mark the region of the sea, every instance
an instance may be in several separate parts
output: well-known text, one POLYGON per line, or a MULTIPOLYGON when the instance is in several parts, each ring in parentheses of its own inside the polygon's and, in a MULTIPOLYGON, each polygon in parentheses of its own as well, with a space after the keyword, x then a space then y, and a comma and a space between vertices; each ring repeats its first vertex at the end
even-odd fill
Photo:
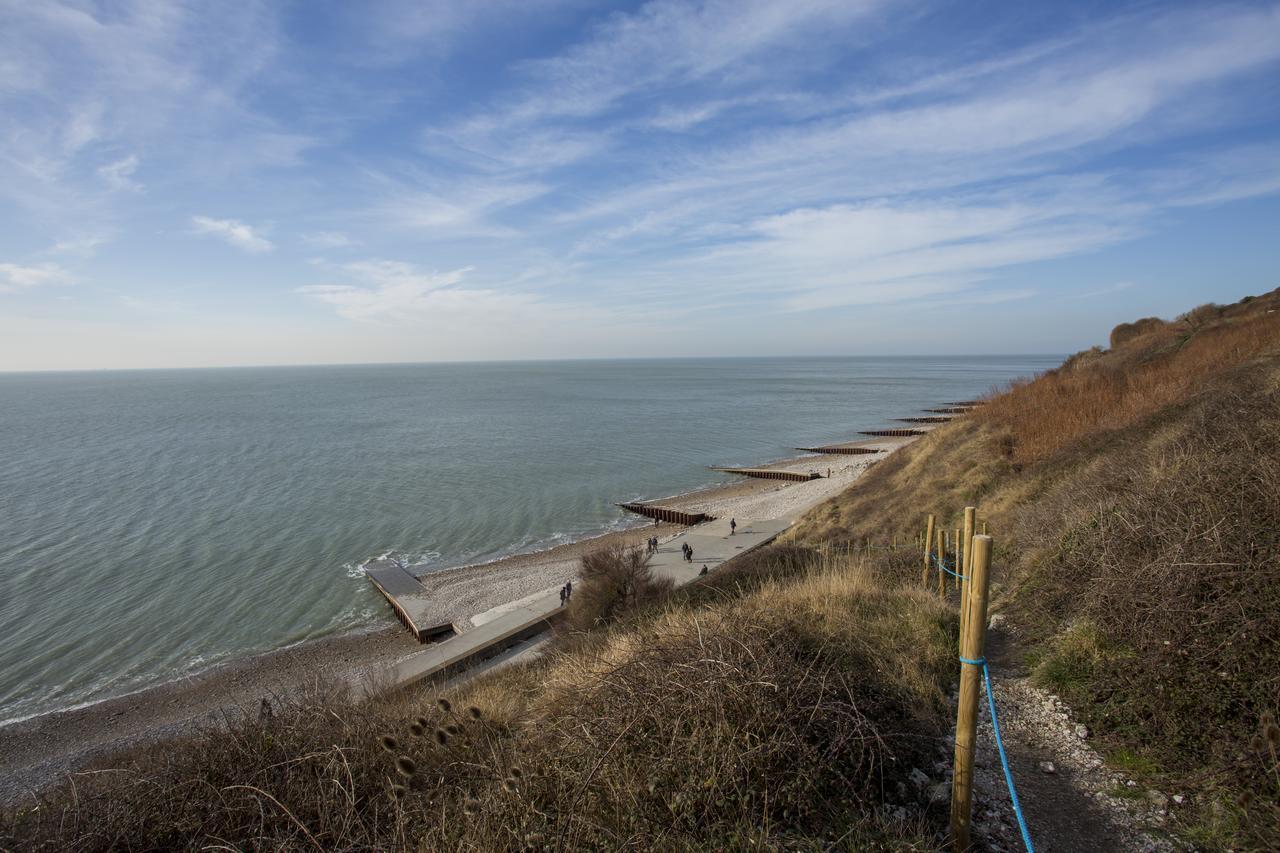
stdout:
POLYGON ((614 506, 621 501, 669 496, 724 481, 707 467, 754 464, 795 455, 794 447, 843 441, 945 402, 969 399, 1059 364, 1060 356, 624 360, 23 373, 0 373, 0 723, 83 705, 324 635, 395 623, 389 609, 362 575, 362 563, 387 554, 430 571, 533 551, 639 522, 614 506))

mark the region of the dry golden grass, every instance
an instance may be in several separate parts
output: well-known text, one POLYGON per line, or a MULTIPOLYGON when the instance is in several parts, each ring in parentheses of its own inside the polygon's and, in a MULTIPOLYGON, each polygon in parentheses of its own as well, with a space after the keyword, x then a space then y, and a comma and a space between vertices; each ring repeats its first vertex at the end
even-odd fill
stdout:
MULTIPOLYGON (((1114 350, 1082 352, 1057 370, 996 396, 974 415, 945 426, 883 462, 843 495, 808 514, 797 532, 797 542, 914 542, 931 512, 948 531, 959 523, 962 506, 976 504, 997 538, 993 598, 1011 619, 1039 676, 1067 697, 1098 735, 1096 744, 1145 769, 1144 783, 1190 796, 1174 819, 1194 842, 1207 848, 1280 849, 1280 772, 1259 734, 1280 712, 1280 492, 1280 292, 1230 306, 1205 306, 1172 323, 1143 322, 1117 331, 1114 350)), ((887 560, 903 579, 920 577, 919 552, 887 560)))
POLYGON ((1198 309, 1176 323, 1154 325, 1147 321, 1135 331, 1112 336, 1121 343, 1105 358, 1091 358, 1068 364, 1033 381, 1024 382, 995 397, 973 417, 1009 435, 1007 454, 1017 465, 1043 461, 1082 437, 1131 426, 1165 407, 1188 398, 1220 372, 1256 358, 1280 352, 1280 312, 1272 309, 1273 293, 1250 312, 1210 319, 1214 310, 1198 309))
POLYGON ((47 795, 38 809, 0 817, 0 848, 59 850, 232 848, 421 850, 782 849, 933 850, 942 814, 889 820, 883 806, 914 801, 915 789, 901 784, 913 766, 929 766, 947 725, 945 691, 953 670, 954 619, 930 596, 884 584, 857 559, 779 548, 761 553, 669 598, 543 660, 475 680, 438 705, 431 693, 411 692, 361 704, 323 696, 265 720, 247 719, 225 730, 120 757, 110 773, 85 775, 47 795))

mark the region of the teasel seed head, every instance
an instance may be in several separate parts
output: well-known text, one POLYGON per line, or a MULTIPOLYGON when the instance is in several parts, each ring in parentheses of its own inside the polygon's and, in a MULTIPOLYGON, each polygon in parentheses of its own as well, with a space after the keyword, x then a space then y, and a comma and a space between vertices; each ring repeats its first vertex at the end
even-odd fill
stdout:
POLYGON ((399 745, 397 740, 391 735, 384 734, 380 737, 380 741, 382 748, 389 752, 394 752, 398 750, 399 745))
POLYGON ((450 712, 452 707, 450 702, 444 697, 439 697, 437 700, 437 704, 441 711, 446 713, 450 712))
POLYGON ((453 724, 448 725, 444 726, 445 731, 450 735, 457 735, 460 730, 458 726, 453 724))
POLYGON ((399 800, 406 796, 408 790, 404 785, 396 783, 391 786, 391 795, 393 799, 399 800))
POLYGON ((518 766, 512 766, 509 772, 511 777, 518 780, 522 778, 524 774, 522 769, 518 766))
POLYGON ((467 710, 467 712, 473 720, 480 720, 483 716, 482 710, 476 706, 470 706, 467 710))
POLYGON ((415 721, 409 727, 410 732, 416 737, 421 737, 424 733, 425 727, 415 721))
POLYGON ((463 808, 464 813, 470 815, 474 815, 478 813, 480 808, 480 801, 473 796, 467 796, 464 801, 463 808))
POLYGON ((414 777, 416 773, 416 763, 409 757, 405 755, 400 755, 396 760, 396 770, 403 776, 410 779, 414 777))
POLYGON ((447 744, 450 737, 449 733, 444 728, 437 728, 434 735, 436 740, 439 745, 443 746, 447 744))

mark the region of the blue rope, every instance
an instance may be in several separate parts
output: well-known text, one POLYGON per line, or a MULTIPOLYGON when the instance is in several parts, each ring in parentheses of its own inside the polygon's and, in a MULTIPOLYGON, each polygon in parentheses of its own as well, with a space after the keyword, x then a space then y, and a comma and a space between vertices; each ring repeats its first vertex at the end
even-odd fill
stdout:
POLYGON ((989 669, 985 657, 969 659, 959 655, 961 663, 982 667, 985 690, 988 702, 994 735, 1007 787, 1010 794, 1013 809, 1026 849, 1030 853, 1034 853, 1034 848, 1026 822, 1023 815, 1003 743, 990 681, 989 669))
POLYGON ((967 580, 967 576, 955 572, 948 568, 947 569, 945 557, 940 560, 937 555, 931 554, 931 555, 937 568, 961 580, 967 580))

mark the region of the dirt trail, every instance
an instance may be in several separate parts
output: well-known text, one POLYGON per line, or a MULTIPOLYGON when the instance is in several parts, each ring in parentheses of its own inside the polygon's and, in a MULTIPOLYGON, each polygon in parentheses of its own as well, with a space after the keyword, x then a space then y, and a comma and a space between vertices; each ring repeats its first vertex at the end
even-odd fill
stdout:
MULTIPOLYGON (((1173 841, 1163 829, 1169 809, 1178 805, 1160 792, 1143 790, 1125 777, 1107 768, 1089 741, 1089 729, 1074 720, 1069 708, 1055 695, 1030 683, 1014 639, 996 615, 987 639, 987 653, 1002 735, 1022 807, 1036 850, 1045 853, 1085 852, 1172 851, 1190 849, 1173 841)), ((1006 788, 984 693, 981 703, 975 771, 974 836, 981 849, 992 851, 1022 851, 1024 847, 1006 788)))

